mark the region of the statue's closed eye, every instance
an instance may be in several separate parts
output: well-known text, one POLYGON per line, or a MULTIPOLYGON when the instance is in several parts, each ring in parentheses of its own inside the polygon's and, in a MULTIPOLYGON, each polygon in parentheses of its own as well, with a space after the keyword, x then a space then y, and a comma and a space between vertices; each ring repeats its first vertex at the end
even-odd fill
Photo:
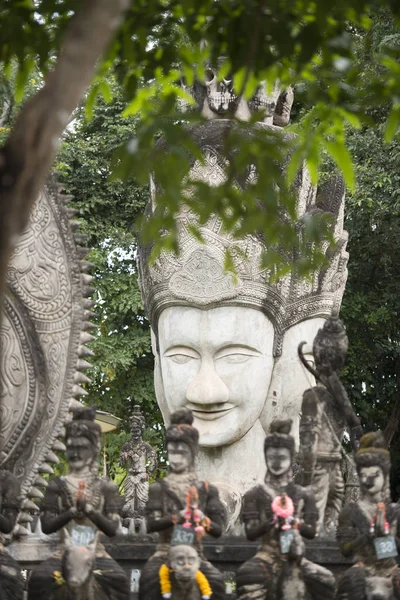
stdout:
POLYGON ((174 362, 178 364, 185 364, 189 362, 191 360, 196 360, 196 357, 183 354, 171 354, 167 356, 174 362))
POLYGON ((247 362, 253 355, 236 353, 232 354, 228 354, 217 358, 218 361, 223 361, 227 363, 234 364, 238 364, 247 362))

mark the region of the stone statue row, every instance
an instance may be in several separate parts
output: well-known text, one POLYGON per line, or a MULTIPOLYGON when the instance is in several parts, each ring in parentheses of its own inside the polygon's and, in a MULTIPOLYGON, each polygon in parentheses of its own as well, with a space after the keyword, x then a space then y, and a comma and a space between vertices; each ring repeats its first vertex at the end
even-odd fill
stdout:
MULTIPOLYGON (((260 541, 257 553, 240 567, 237 574, 237 595, 241 600, 260 599, 290 600, 308 598, 326 600, 330 598, 358 600, 400 598, 400 572, 396 562, 399 534, 400 505, 390 503, 389 486, 390 458, 379 432, 363 435, 355 458, 360 484, 360 499, 341 509, 337 536, 343 555, 354 558, 355 564, 345 572, 337 586, 333 573, 305 558, 305 540, 315 538, 318 526, 318 512, 312 488, 293 482, 295 444, 290 421, 274 421, 264 443, 265 479, 244 495, 242 516, 247 539, 260 541)), ((121 600, 129 597, 129 584, 123 569, 106 553, 99 539, 99 532, 112 537, 117 532, 122 504, 115 484, 100 477, 97 470, 101 432, 94 420, 94 409, 82 408, 67 425, 66 441, 69 466, 67 475, 53 479, 46 491, 41 514, 43 533, 50 534, 60 530, 60 542, 57 552, 34 570, 29 580, 28 599, 104 599, 121 600)), ((195 468, 199 439, 190 410, 183 409, 173 414, 166 435, 169 470, 168 475, 150 486, 146 515, 148 531, 159 533, 156 551, 142 570, 140 582, 139 600, 158 600, 165 598, 193 600, 210 598, 217 600, 226 597, 223 575, 204 558, 202 540, 204 533, 218 538, 224 532, 225 510, 216 487, 198 479, 195 468)), ((0 528, 6 534, 12 530, 18 510, 18 493, 13 476, 3 472, 1 480, 1 507, 0 528)), ((23 585, 18 565, 2 547, 0 558, 1 598, 22 598, 23 585)))

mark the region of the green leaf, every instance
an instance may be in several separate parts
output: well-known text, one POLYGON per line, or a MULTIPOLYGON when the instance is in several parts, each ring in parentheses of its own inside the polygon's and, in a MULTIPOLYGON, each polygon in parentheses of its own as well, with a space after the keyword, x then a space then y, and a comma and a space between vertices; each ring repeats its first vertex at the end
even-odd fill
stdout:
POLYGON ((355 182, 354 165, 350 154, 344 143, 338 140, 332 141, 324 140, 323 145, 327 151, 334 160, 339 168, 342 172, 346 183, 350 190, 354 192, 355 182))
POLYGON ((384 139, 386 143, 392 142, 395 136, 400 125, 400 105, 396 104, 393 107, 390 113, 389 117, 387 121, 384 139))

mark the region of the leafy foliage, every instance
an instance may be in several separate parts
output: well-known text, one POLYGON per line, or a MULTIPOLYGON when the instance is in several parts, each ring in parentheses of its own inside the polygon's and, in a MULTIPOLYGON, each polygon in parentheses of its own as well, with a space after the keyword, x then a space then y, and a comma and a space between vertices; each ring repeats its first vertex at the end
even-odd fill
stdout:
POLYGON ((117 146, 131 136, 136 126, 136 119, 120 117, 124 104, 118 86, 112 82, 113 100, 109 105, 103 99, 97 102, 91 122, 86 121, 84 108, 79 109, 63 141, 57 163, 58 179, 64 183, 67 192, 74 195, 73 206, 79 210, 81 226, 80 230, 89 236, 88 245, 93 249, 88 258, 93 264, 95 295, 95 322, 98 326, 98 334, 91 347, 95 354, 92 361, 94 368, 91 372, 92 384, 86 387, 89 394, 88 400, 102 410, 108 411, 123 419, 122 433, 107 435, 107 463, 111 475, 117 475, 115 471, 120 449, 129 431, 129 417, 135 404, 140 404, 149 426, 146 434, 150 442, 159 447, 162 461, 162 437, 158 425, 161 421, 153 388, 153 359, 150 348, 149 326, 143 311, 135 265, 136 239, 134 224, 136 218, 142 212, 147 201, 147 191, 139 189, 133 180, 126 183, 109 181, 111 157, 117 146))
MULTIPOLYGON (((371 7, 380 6, 399 14, 398 3, 385 0, 372 3, 367 0, 336 1, 318 0, 273 1, 267 3, 262 0, 180 0, 138 0, 129 7, 118 34, 101 65, 87 99, 86 114, 90 117, 97 96, 110 101, 113 91, 109 83, 109 73, 113 72, 122 86, 129 105, 124 107, 124 116, 141 115, 141 124, 136 128, 134 140, 119 140, 122 144, 114 162, 115 174, 128 180, 133 176, 143 184, 153 172, 163 189, 160 199, 160 212, 142 224, 145 236, 154 238, 162 223, 167 234, 160 238, 156 250, 164 247, 177 250, 175 217, 183 200, 189 204, 203 222, 211 212, 218 213, 227 229, 235 232, 237 223, 246 215, 246 229, 261 230, 275 249, 267 259, 279 274, 293 248, 296 227, 291 182, 303 161, 308 164, 313 180, 317 182, 322 146, 343 173, 350 189, 354 189, 354 169, 345 142, 347 124, 357 127, 367 119, 370 108, 386 101, 391 108, 387 126, 383 134, 389 142, 396 134, 400 121, 399 91, 400 87, 399 46, 392 40, 373 49, 374 69, 370 69, 367 77, 360 78, 356 57, 362 39, 364 52, 370 52, 371 7), (219 77, 232 75, 236 92, 250 99, 262 80, 271 86, 278 78, 283 85, 296 85, 301 102, 313 108, 296 129, 301 134, 286 174, 276 168, 276 146, 269 136, 247 136, 248 125, 241 123, 226 135, 226 150, 229 155, 240 137, 240 151, 228 168, 226 182, 211 189, 207 185, 197 186, 197 194, 189 202, 185 195, 190 164, 187 151, 200 158, 199 150, 184 128, 187 123, 200 120, 193 114, 183 116, 176 112, 176 100, 185 95, 179 84, 182 74, 189 86, 196 80, 204 81, 206 65, 219 63, 219 77), (259 182, 239 198, 234 185, 243 172, 243 166, 253 163, 259 166, 259 182), (154 140, 160 131, 165 135, 170 149, 169 155, 160 160, 160 150, 154 140), (289 216, 283 229, 277 216, 283 211, 289 216), (272 191, 278 184, 281 193, 271 206, 272 191), (266 210, 255 209, 255 197, 266 210)), ((61 37, 79 4, 76 0, 43 0, 36 2, 25 0, 17 3, 5 2, 1 10, 0 40, 0 62, 8 69, 14 60, 18 63, 17 94, 36 63, 44 73, 54 62, 61 37)), ((303 270, 310 270, 323 259, 315 245, 303 244, 300 264, 303 270)), ((309 229, 319 232, 320 241, 330 236, 327 223, 319 223, 309 229)))

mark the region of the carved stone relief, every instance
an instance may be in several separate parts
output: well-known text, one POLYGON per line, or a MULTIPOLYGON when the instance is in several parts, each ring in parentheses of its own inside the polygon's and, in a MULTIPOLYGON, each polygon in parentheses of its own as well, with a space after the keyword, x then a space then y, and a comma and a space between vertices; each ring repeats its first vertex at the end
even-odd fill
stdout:
POLYGON ((26 510, 35 506, 30 499, 42 495, 37 488, 45 482, 39 473, 52 473, 51 463, 58 460, 54 452, 64 448, 59 439, 71 399, 85 393, 79 384, 89 379, 79 371, 90 366, 82 358, 91 352, 84 345, 94 337, 85 332, 92 327, 87 321, 91 304, 89 283, 92 278, 84 273, 90 264, 80 260, 88 251, 78 246, 84 237, 73 233, 78 224, 69 220, 75 212, 63 206, 70 198, 60 193, 60 187, 50 182, 39 194, 32 211, 28 225, 16 244, 8 269, 7 282, 8 286, 1 328, 2 361, 0 386, 2 425, 0 436, 2 450, 1 468, 10 470, 20 481, 26 510))

